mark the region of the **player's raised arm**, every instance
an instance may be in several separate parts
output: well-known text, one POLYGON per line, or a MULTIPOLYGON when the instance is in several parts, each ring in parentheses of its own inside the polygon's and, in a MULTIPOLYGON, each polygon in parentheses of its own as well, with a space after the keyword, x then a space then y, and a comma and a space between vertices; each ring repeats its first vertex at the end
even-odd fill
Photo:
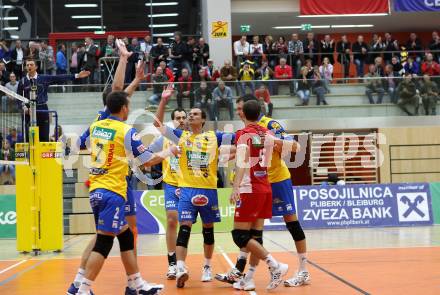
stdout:
POLYGON ((294 138, 288 134, 286 132, 282 126, 276 121, 272 120, 268 125, 268 129, 273 132, 275 138, 273 138, 274 144, 274 150, 280 153, 282 157, 294 152, 300 152, 300 146, 298 142, 294 140, 294 138))
POLYGON ((131 97, 132 95, 136 90, 141 82, 146 79, 147 76, 144 74, 145 62, 140 60, 139 60, 137 64, 136 65, 136 73, 135 77, 132 82, 128 85, 124 91, 131 97))
POLYGON ((174 89, 172 84, 169 84, 166 89, 162 92, 161 99, 157 110, 155 116, 154 126, 160 130, 160 128, 163 128, 164 117, 165 109, 166 106, 173 93, 174 89))
POLYGON ((119 39, 116 39, 115 43, 118 48, 119 54, 119 60, 112 85, 112 91, 123 91, 124 87, 125 73, 128 60, 128 58, 134 53, 128 51, 123 41, 119 39))

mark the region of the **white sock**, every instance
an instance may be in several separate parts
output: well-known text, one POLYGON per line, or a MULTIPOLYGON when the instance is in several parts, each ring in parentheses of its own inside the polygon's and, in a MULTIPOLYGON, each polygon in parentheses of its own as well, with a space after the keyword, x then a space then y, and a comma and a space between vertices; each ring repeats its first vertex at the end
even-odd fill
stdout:
POLYGON ((144 286, 145 282, 142 277, 140 273, 139 272, 128 276, 128 281, 130 281, 131 279, 133 286, 134 284, 134 289, 139 290, 141 290, 144 286))
POLYGON ((245 280, 247 281, 253 279, 255 271, 256 271, 256 266, 252 266, 250 265, 247 272, 245 276, 245 280))
POLYGON ((176 252, 168 252, 168 256, 173 256, 175 253, 176 252))
POLYGON ((269 267, 274 269, 278 267, 279 264, 278 263, 272 256, 270 253, 264 260, 267 264, 269 267))
POLYGON ((177 260, 177 268, 180 269, 184 269, 185 267, 185 262, 182 260, 177 260))
POLYGON ((136 290, 136 288, 135 281, 130 278, 130 276, 127 276, 127 287, 128 285, 129 289, 134 290, 136 290))
POLYGON ((211 258, 205 258, 205 261, 204 266, 211 266, 211 258))
POLYGON ((242 251, 240 251, 238 257, 238 259, 247 259, 249 253, 242 251))
POLYGON ((91 286, 93 282, 94 281, 89 280, 84 277, 82 280, 82 281, 77 294, 79 295, 81 294, 85 294, 89 295, 90 293, 91 286))
POLYGON ((74 281, 73 283, 76 288, 79 288, 84 277, 85 271, 85 269, 81 268, 79 268, 76 275, 74 279, 74 281))
POLYGON ((299 272, 307 271, 306 265, 307 261, 306 253, 298 253, 299 265, 299 272))

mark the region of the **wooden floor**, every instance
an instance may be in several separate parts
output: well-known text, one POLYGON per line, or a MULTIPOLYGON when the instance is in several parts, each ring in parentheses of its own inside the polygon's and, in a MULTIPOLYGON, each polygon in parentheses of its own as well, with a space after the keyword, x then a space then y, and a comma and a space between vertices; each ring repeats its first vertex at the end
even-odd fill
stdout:
MULTIPOLYGON (((309 243, 309 269, 312 275, 312 285, 295 288, 286 288, 282 285, 270 293, 279 294, 296 294, 301 295, 330 294, 424 294, 440 295, 440 227, 435 226, 426 228, 320 230, 307 232, 309 243)), ((35 257, 15 253, 15 240, 0 240, 0 294, 22 295, 26 294, 64 294, 71 282, 79 265, 79 256, 91 236, 72 236, 66 238, 64 253, 48 253, 35 257)), ((184 289, 176 289, 174 281, 167 281, 164 277, 167 265, 166 257, 162 254, 165 248, 164 236, 141 236, 139 240, 139 264, 144 278, 150 282, 164 283, 166 287, 164 294, 245 294, 249 292, 234 291, 229 285, 215 281, 208 283, 200 282, 201 268, 203 260, 201 235, 193 235, 190 245, 190 254, 187 261, 190 272, 190 278, 184 289)), ((117 251, 119 247, 116 244, 101 273, 93 286, 94 294, 123 294, 126 282, 124 271, 117 251)), ((265 245, 277 259, 290 265, 289 277, 293 274, 297 267, 297 258, 287 232, 265 232, 265 245)), ((230 268, 230 262, 235 261, 236 251, 228 234, 218 234, 216 254, 213 260, 213 272, 224 272, 230 268)), ((261 264, 256 273, 257 290, 251 294, 266 293, 265 288, 268 282, 268 276, 266 266, 261 264)))

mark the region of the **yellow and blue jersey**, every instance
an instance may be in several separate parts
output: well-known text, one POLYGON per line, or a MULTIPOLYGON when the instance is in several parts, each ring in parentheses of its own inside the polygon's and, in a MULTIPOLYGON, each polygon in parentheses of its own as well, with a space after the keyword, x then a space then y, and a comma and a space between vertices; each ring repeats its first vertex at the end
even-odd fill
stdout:
MULTIPOLYGON (((177 176, 180 170, 179 167, 179 156, 170 156, 162 161, 162 169, 163 181, 168 184, 174 186, 178 187, 178 178, 177 176)), ((168 149, 173 143, 169 140, 161 136, 151 144, 148 148, 151 152, 159 152, 168 149)))
MULTIPOLYGON (((268 167, 268 171, 269 183, 275 183, 280 182, 291 178, 290 172, 286 164, 282 158, 280 152, 273 151, 272 156, 270 167, 268 167)), ((294 140, 291 136, 287 134, 281 125, 276 121, 271 118, 265 116, 261 116, 258 125, 266 128, 272 131, 277 138, 285 140, 294 140)))
POLYGON ((97 121, 92 124, 89 129, 90 134, 91 154, 90 183, 90 191, 98 189, 105 189, 116 193, 125 199, 127 191, 127 183, 126 178, 129 171, 128 160, 133 160, 134 164, 139 166, 150 160, 152 153, 145 148, 137 134, 135 129, 113 116, 110 116, 106 119, 97 121))
MULTIPOLYGON (((80 137, 80 145, 79 143, 80 149, 86 149, 86 142, 90 135, 90 128, 87 128, 80 137)), ((111 115, 109 110, 107 109, 109 108, 105 108, 103 111, 99 111, 93 122, 95 122, 106 119, 111 115)))

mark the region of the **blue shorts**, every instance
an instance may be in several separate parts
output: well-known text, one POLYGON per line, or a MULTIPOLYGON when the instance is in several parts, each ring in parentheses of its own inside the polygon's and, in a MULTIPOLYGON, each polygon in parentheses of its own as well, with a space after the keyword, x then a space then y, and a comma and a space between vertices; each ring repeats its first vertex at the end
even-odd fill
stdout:
POLYGON ((200 214, 201 219, 204 224, 220 222, 221 220, 218 204, 217 189, 209 189, 189 188, 181 188, 181 194, 178 205, 179 222, 184 221, 190 221, 195 222, 197 219, 197 215, 200 214))
POLYGON ((90 193, 90 202, 93 213, 94 214, 96 229, 101 231, 119 234, 122 228, 122 227, 126 225, 125 214, 124 210, 125 200, 123 197, 118 194, 108 190, 104 189, 96 189, 90 193))
POLYGON ((291 178, 286 180, 271 184, 272 190, 272 216, 282 216, 287 215, 296 214, 296 209, 294 199, 291 178))
POLYGON ((166 211, 177 211, 178 209, 179 198, 176 194, 176 189, 177 191, 178 187, 168 184, 164 182, 163 184, 164 190, 165 207, 166 211))
POLYGON ((131 181, 131 177, 127 177, 127 200, 125 204, 125 216, 135 216, 137 211, 136 206, 136 204, 132 187, 131 181))

